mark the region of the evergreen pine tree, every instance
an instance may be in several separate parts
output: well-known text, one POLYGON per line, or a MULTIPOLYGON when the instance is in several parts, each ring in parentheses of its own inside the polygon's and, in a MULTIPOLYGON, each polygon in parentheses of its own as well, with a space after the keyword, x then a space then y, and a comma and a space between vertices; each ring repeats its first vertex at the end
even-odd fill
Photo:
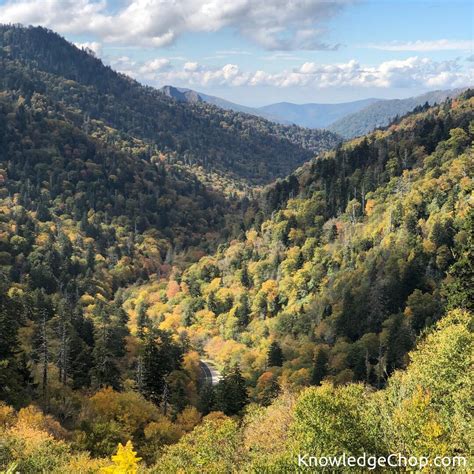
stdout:
POLYGON ((236 315, 238 322, 239 328, 246 328, 250 321, 250 304, 248 296, 245 291, 240 298, 239 304, 236 311, 236 315))
POLYGON ((153 329, 146 336, 143 349, 142 362, 142 392, 145 397, 159 405, 163 399, 163 395, 166 391, 166 377, 174 370, 178 369, 181 364, 183 355, 181 346, 173 342, 169 332, 153 329))
POLYGON ((223 377, 215 388, 215 409, 222 411, 227 415, 231 416, 240 413, 248 402, 248 395, 245 380, 242 375, 239 368, 236 366, 231 369, 224 372, 223 377))
POLYGON ((282 350, 278 342, 274 341, 275 342, 272 342, 269 348, 267 355, 267 363, 268 367, 281 367, 283 364, 284 359, 282 350))
POLYGON ((143 339, 145 332, 145 328, 148 326, 147 307, 144 303, 142 303, 138 306, 137 311, 137 336, 141 339, 143 339))
POLYGON ((322 349, 319 349, 315 356, 313 367, 311 375, 311 385, 320 385, 327 373, 327 369, 328 357, 326 350, 322 349))
POLYGON ((474 210, 471 209, 467 216, 463 226, 466 237, 464 242, 458 245, 455 250, 457 255, 457 260, 450 268, 446 279, 443 285, 443 292, 447 300, 447 309, 461 308, 469 311, 474 312, 474 215, 474 210))
POLYGON ((240 280, 242 284, 245 288, 250 288, 251 284, 250 276, 249 275, 248 271, 248 267, 246 263, 245 262, 242 266, 242 269, 240 275, 240 280))
POLYGON ((21 304, 13 298, 9 297, 2 283, 0 289, 0 395, 0 399, 16 407, 23 406, 29 402, 34 387, 30 372, 24 354, 21 354, 20 345, 18 339, 18 331, 21 325, 23 309, 21 304))
POLYGON ((205 415, 209 414, 216 405, 215 396, 215 390, 211 383, 206 383, 200 388, 199 393, 198 407, 199 412, 205 415))
POLYGON ((93 351, 94 365, 92 372, 92 378, 95 386, 99 387, 110 386, 116 389, 120 388, 121 383, 120 378, 120 371, 117 363, 117 359, 125 354, 125 344, 124 337, 126 333, 125 321, 121 311, 113 306, 108 306, 102 303, 98 303, 94 312, 94 347, 93 351), (114 315, 114 311, 118 313, 114 315))

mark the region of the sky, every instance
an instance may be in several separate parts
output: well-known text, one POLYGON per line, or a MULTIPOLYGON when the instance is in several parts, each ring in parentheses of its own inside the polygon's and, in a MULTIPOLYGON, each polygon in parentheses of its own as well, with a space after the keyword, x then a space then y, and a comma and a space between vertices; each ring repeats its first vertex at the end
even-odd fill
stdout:
POLYGON ((374 1, 324 0, 0 0, 0 23, 17 23, 46 26, 80 47, 88 48, 104 62, 146 84, 158 87, 168 84, 192 89, 248 106, 259 106, 282 101, 298 103, 318 102, 333 103, 369 98, 405 98, 433 90, 474 85, 474 2, 470 0, 380 0, 374 1))

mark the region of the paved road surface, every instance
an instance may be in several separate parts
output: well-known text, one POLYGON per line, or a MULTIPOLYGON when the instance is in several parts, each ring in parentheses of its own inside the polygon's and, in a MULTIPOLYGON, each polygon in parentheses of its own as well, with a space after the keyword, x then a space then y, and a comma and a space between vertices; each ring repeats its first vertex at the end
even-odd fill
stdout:
POLYGON ((200 360, 200 365, 204 382, 213 385, 217 385, 219 381, 220 381, 222 377, 218 370, 214 366, 210 361, 204 360, 200 360))

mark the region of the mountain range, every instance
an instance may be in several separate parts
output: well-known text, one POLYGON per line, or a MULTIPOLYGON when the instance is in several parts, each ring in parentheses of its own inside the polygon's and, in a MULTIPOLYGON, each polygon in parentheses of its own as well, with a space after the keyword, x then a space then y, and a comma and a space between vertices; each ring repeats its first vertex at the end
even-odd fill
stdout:
POLYGON ((340 141, 340 137, 331 132, 277 124, 259 117, 235 112, 191 99, 186 103, 173 100, 156 90, 115 72, 85 50, 80 50, 57 35, 42 28, 15 28, 1 26, 0 31, 0 58, 3 66, 0 72, 2 81, 15 75, 22 88, 22 93, 28 97, 36 90, 41 90, 46 96, 82 111, 87 120, 100 120, 131 138, 145 141, 151 148, 150 153, 169 163, 174 163, 197 175, 202 182, 221 190, 241 192, 244 187, 267 184, 277 177, 283 177, 320 151, 329 149, 340 141), (19 66, 20 61, 28 61, 30 66, 24 69, 19 66))
POLYGON ((416 107, 427 103, 431 105, 442 102, 449 97, 455 97, 464 89, 443 90, 431 91, 418 96, 402 99, 382 99, 370 98, 350 102, 329 104, 317 103, 298 104, 286 102, 282 102, 259 107, 247 107, 219 98, 188 89, 165 86, 160 89, 164 94, 178 101, 194 103, 199 102, 206 102, 227 110, 232 110, 265 118, 272 121, 284 124, 293 124, 308 128, 325 128, 347 139, 365 134, 377 128, 386 126, 398 116, 402 116, 411 111, 416 107))
POLYGON ((335 104, 319 104, 315 103, 303 104, 296 104, 285 102, 277 103, 259 107, 250 107, 241 105, 215 96, 209 95, 189 89, 176 87, 167 84, 160 89, 165 95, 178 101, 191 103, 204 102, 212 104, 226 110, 231 110, 265 118, 268 120, 287 125, 292 124, 307 128, 325 128, 333 122, 349 114, 359 111, 368 105, 378 101, 378 99, 365 99, 358 101, 335 104))
POLYGON ((377 128, 388 126, 396 117, 400 117, 408 113, 414 109, 425 104, 432 105, 442 103, 448 98, 453 98, 460 94, 464 89, 459 89, 431 91, 418 96, 405 99, 399 99, 381 100, 368 105, 360 110, 340 118, 330 124, 327 128, 332 131, 339 134, 345 138, 350 138, 366 134, 377 128))
POLYGON ((271 121, 290 126, 293 123, 280 116, 271 114, 257 108, 248 107, 224 99, 185 88, 181 88, 168 85, 161 88, 160 89, 165 95, 178 101, 192 103, 203 102, 211 104, 224 109, 261 117, 271 121))
POLYGON ((7 25, 0 27, 0 467, 7 472, 125 472, 146 473, 295 472, 295 452, 387 459, 389 455, 469 457, 471 451, 473 270, 474 227, 473 188, 474 90, 468 90, 436 106, 423 104, 385 128, 345 142, 332 132, 285 125, 210 104, 192 90, 153 90, 119 73, 45 28, 7 25), (210 360, 223 377, 213 386, 202 375, 202 360, 210 360))

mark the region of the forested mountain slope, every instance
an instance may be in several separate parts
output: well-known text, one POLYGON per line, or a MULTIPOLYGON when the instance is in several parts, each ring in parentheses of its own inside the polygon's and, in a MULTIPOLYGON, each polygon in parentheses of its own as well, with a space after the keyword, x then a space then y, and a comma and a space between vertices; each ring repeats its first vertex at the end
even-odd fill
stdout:
MULTIPOLYGON (((101 120, 93 119, 81 109, 72 106, 69 100, 80 102, 79 96, 64 88, 78 86, 72 81, 40 72, 31 65, 3 58, 0 73, 3 88, 0 94, 0 306, 0 355, 2 362, 0 373, 0 397, 19 406, 40 395, 35 387, 34 378, 42 366, 46 374, 42 384, 44 398, 50 386, 49 366, 64 386, 78 388, 104 385, 121 386, 121 361, 126 352, 127 316, 114 301, 118 289, 153 275, 165 275, 171 271, 171 266, 195 259, 216 247, 219 241, 229 237, 238 208, 219 193, 207 189, 194 174, 161 158, 156 152, 156 146, 113 128, 101 120)), ((83 100, 90 101, 85 88, 83 100)))
POLYGON ((417 96, 404 99, 400 99, 380 100, 363 108, 353 113, 349 114, 330 124, 327 128, 332 131, 339 134, 348 139, 369 133, 377 128, 388 126, 396 117, 400 117, 425 104, 432 105, 443 102, 448 98, 452 98, 461 93, 462 89, 454 89, 452 90, 443 90, 433 91, 417 96))
POLYGON ((223 109, 231 110, 265 118, 271 121, 286 125, 294 124, 302 127, 313 128, 326 128, 335 121, 339 119, 362 109, 369 105, 379 101, 379 99, 364 99, 351 102, 330 104, 318 103, 297 104, 293 103, 283 102, 257 107, 249 107, 234 103, 218 97, 212 96, 190 89, 174 87, 168 85, 160 89, 164 94, 179 101, 194 103, 199 102, 204 102, 215 105, 223 109))
POLYGON ((375 392, 359 383, 335 387, 325 383, 321 386, 307 388, 297 395, 285 391, 267 407, 250 407, 241 424, 231 418, 211 414, 192 432, 186 435, 175 445, 167 447, 152 468, 143 472, 171 474, 177 472, 196 474, 207 468, 211 472, 296 472, 300 458, 299 469, 320 472, 370 472, 401 472, 406 470, 439 471, 442 462, 442 472, 469 472, 471 459, 470 413, 471 395, 474 388, 472 376, 472 357, 474 353, 474 343, 471 314, 457 310, 451 312, 435 325, 420 341, 416 349, 409 354, 410 364, 406 371, 398 371, 390 377, 386 388, 375 392), (351 456, 360 460, 350 468, 342 463, 351 456), (319 464, 315 464, 314 457, 321 459, 319 464))
POLYGON ((371 104, 379 102, 379 99, 369 98, 350 102, 325 104, 321 103, 293 104, 295 103, 282 102, 268 105, 258 108, 259 113, 264 113, 271 114, 277 117, 284 118, 291 123, 310 128, 328 128, 334 122, 350 114, 355 113, 371 104))
POLYGON ((258 397, 261 378, 268 368, 279 383, 300 386, 328 379, 337 384, 362 380, 379 387, 384 385, 388 375, 406 363, 406 354, 421 331, 439 318, 445 304, 444 287, 449 269, 465 254, 472 225, 472 177, 473 99, 470 91, 459 98, 405 119, 391 128, 348 143, 316 160, 285 181, 269 188, 262 204, 270 218, 262 222, 262 215, 256 215, 257 227, 247 232, 245 239, 232 242, 164 283, 157 281, 132 292, 124 307, 146 306, 149 318, 164 328, 186 333, 194 346, 200 348, 222 365, 238 364, 258 397))
POLYGON ((136 368, 123 362, 129 333, 127 315, 120 307, 120 298, 114 300, 120 288, 155 275, 166 276, 174 265, 195 259, 215 247, 219 240, 225 238, 229 221, 235 221, 236 210, 221 196, 206 190, 194 176, 167 164, 148 160, 148 145, 135 141, 132 148, 126 139, 119 148, 97 137, 103 132, 103 125, 90 122, 83 128, 82 116, 36 92, 27 100, 12 92, 2 92, 0 96, 0 314, 0 398, 20 406, 39 397, 48 404, 66 390, 106 386, 121 387, 123 374, 136 368))
POLYGON ((175 99, 175 100, 194 103, 197 102, 205 102, 226 110, 230 110, 247 114, 259 116, 270 121, 286 125, 291 125, 291 122, 280 117, 276 117, 262 112, 257 108, 249 107, 234 103, 218 97, 212 96, 190 89, 173 87, 168 85, 161 88, 160 90, 166 95, 175 99))
MULTIPOLYGON (((89 121, 83 125, 81 114, 52 101, 40 93, 33 93, 29 99, 18 93, 6 91, 0 95, 0 161, 2 168, 3 203, 12 207, 18 205, 39 222, 57 221, 68 219, 73 224, 80 224, 87 228, 86 219, 96 220, 96 225, 114 224, 137 234, 153 229, 157 237, 168 240, 168 245, 177 245, 180 249, 204 243, 204 234, 225 228, 225 214, 231 211, 231 207, 223 197, 209 191, 191 174, 162 162, 150 154, 150 147, 139 141, 120 140, 120 134, 99 122, 89 121), (110 145, 104 135, 112 138, 110 145)), ((90 232, 90 236, 100 235, 100 228, 90 232)))
POLYGON ((339 138, 331 132, 303 129, 295 126, 287 127, 269 122, 261 118, 221 109, 206 103, 188 104, 171 99, 156 89, 143 86, 103 65, 101 61, 64 40, 58 35, 42 28, 7 26, 0 26, 0 80, 4 89, 18 91, 28 99, 35 91, 82 114, 84 120, 100 120, 128 137, 144 140, 152 147, 153 153, 170 163, 176 163, 197 174, 206 184, 223 189, 242 190, 245 186, 264 184, 279 176, 284 176, 318 152, 333 147, 339 138))
POLYGON ((437 90, 404 99, 379 99, 371 98, 342 103, 311 103, 301 104, 282 102, 259 107, 248 107, 233 103, 217 97, 207 95, 197 91, 169 86, 165 86, 161 90, 168 96, 180 101, 195 103, 196 102, 205 102, 216 105, 221 108, 263 117, 271 121, 287 125, 292 123, 301 127, 316 128, 324 128, 334 132, 347 139, 366 134, 378 128, 385 127, 398 117, 401 117, 419 107, 444 102, 447 98, 454 97, 461 93, 463 89, 437 90))
MULTIPOLYGON (((215 175, 184 158, 189 151, 212 161, 222 185, 255 185, 222 158, 228 151, 243 167, 252 149, 259 160, 290 160, 284 152, 316 137, 299 128, 286 128, 207 106, 200 108, 178 103, 115 73, 54 34, 40 28, 1 27, 0 45, 0 468, 28 473, 99 472, 120 443, 133 442, 145 472, 220 472, 221 467, 253 472, 273 463, 276 472, 286 471, 297 450, 385 454, 405 450, 409 453, 467 453, 467 406, 471 392, 467 375, 472 345, 469 329, 473 302, 473 183, 474 93, 468 90, 455 99, 408 116, 386 129, 348 142, 311 160, 286 178, 267 187, 256 202, 231 200, 201 184, 215 175), (203 384, 199 362, 206 355, 222 369, 222 379, 214 388, 203 384), (422 341, 406 373, 401 373, 416 342, 422 341)), ((138 464, 130 444, 114 460, 138 464)), ((262 171, 261 183, 270 177, 262 171)))
MULTIPOLYGON (((123 441, 111 460, 91 455, 90 451, 80 451, 72 433, 61 427, 57 421, 32 406, 17 412, 0 402, 0 438, 2 442, 1 461, 6 467, 24 472, 37 472, 41 469, 52 473, 73 472, 114 472, 132 469, 141 474, 186 472, 192 474, 207 472, 295 472, 299 454, 305 464, 316 469, 309 456, 324 457, 332 456, 337 463, 352 456, 365 462, 360 471, 377 470, 376 459, 389 460, 395 472, 409 469, 433 467, 435 462, 443 463, 443 472, 469 472, 472 439, 470 423, 473 382, 471 375, 474 346, 471 313, 454 309, 428 331, 409 355, 410 363, 407 369, 393 373, 384 389, 375 391, 361 384, 349 384, 335 387, 326 383, 316 387, 308 387, 299 393, 283 392, 264 406, 250 405, 241 420, 213 412, 201 420, 189 409, 180 414, 173 423, 159 414, 153 406, 131 391, 121 394, 107 390, 100 392, 90 399, 88 409, 102 424, 102 436, 108 434, 106 441, 95 445, 96 450, 117 439, 123 441), (106 417, 113 418, 114 431, 106 431, 106 417)), ((386 465, 380 464, 379 469, 386 471, 386 465)))
MULTIPOLYGON (((190 245, 178 223, 192 225, 198 242, 208 213, 218 211, 203 205, 205 195, 185 177, 134 157, 140 146, 127 143, 128 153, 104 144, 102 123, 93 123, 88 133, 74 125, 74 114, 37 93, 25 102, 11 92, 2 95, 2 190, 0 318, 0 398, 9 404, 0 403, 0 463, 23 472, 96 472, 112 463, 106 458, 130 440, 142 459, 139 472, 193 472, 231 470, 254 472, 270 465, 278 473, 292 468, 295 452, 373 454, 468 454, 469 363, 471 355, 473 214, 472 207, 472 152, 474 99, 469 91, 459 98, 405 119, 387 130, 344 144, 268 190, 255 216, 250 208, 244 218, 255 225, 243 239, 234 239, 183 271, 176 263, 166 232, 176 231, 183 245, 190 245), (170 222, 137 222, 136 215, 158 219, 155 190, 146 183, 160 181, 159 196, 169 196, 177 178, 183 182, 183 191, 167 217, 170 222), (214 388, 201 385, 199 359, 205 354, 223 367, 223 380, 214 388), (408 364, 408 351, 428 332, 406 373, 393 372, 408 364), (184 200, 189 192, 201 197, 193 208, 184 200), (150 281, 121 289, 141 277, 150 281), (243 416, 243 424, 224 415, 243 416), (199 211, 202 221, 190 220, 199 211), (449 310, 449 316, 432 327, 449 310)), ((120 448, 113 464, 139 465, 131 444, 120 448)))

